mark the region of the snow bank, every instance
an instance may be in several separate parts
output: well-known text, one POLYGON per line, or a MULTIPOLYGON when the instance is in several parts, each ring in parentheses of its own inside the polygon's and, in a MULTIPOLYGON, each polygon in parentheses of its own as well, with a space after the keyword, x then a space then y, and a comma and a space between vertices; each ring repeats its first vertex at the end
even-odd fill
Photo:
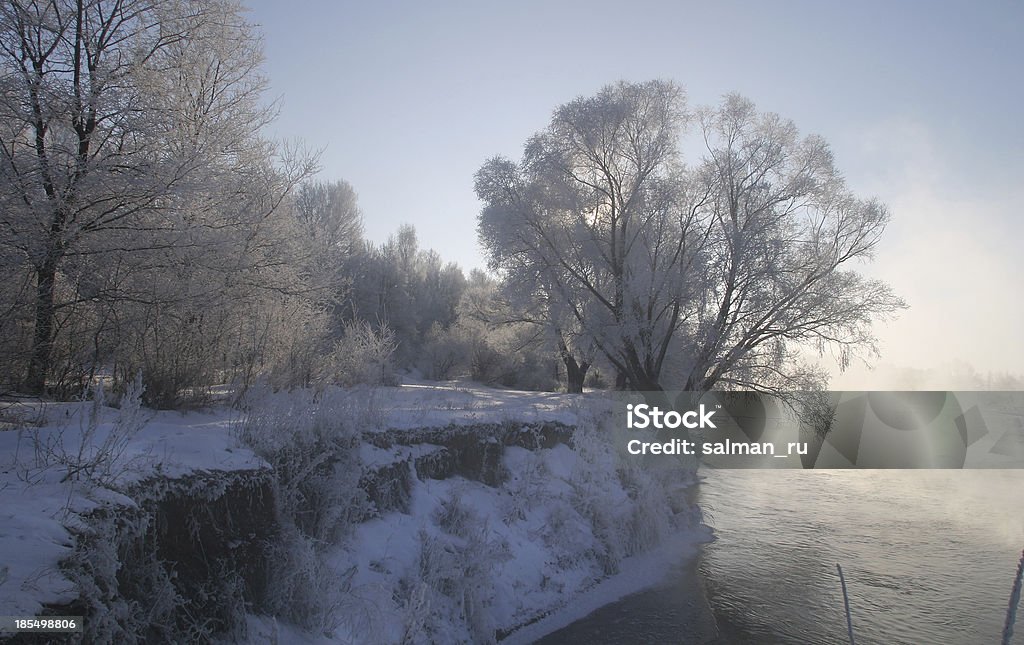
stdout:
MULTIPOLYGON (((515 445, 501 446, 501 477, 471 481, 458 476, 445 479, 413 478, 407 512, 387 512, 356 527, 352 537, 329 554, 330 565, 337 573, 352 572, 346 596, 353 604, 353 614, 341 616, 339 633, 377 642, 493 642, 499 637, 532 638, 606 602, 660 582, 670 564, 695 555, 695 544, 706 539, 697 514, 673 511, 686 504, 669 498, 668 490, 693 481, 682 471, 660 482, 634 460, 624 459, 608 440, 610 415, 601 400, 572 398, 569 410, 557 410, 551 397, 501 392, 491 396, 515 403, 512 413, 499 407, 483 415, 481 408, 466 403, 461 422, 471 433, 483 419, 512 418, 515 409, 536 411, 527 418, 571 420, 578 427, 570 442, 529 449, 515 445)), ((410 459, 425 446, 395 445, 362 450, 373 464, 391 464, 396 459, 410 459)), ((449 424, 453 418, 436 410, 425 417, 449 424)), ((409 426, 412 436, 434 436, 409 426)), ((441 389, 440 401, 449 401, 450 390, 441 389)), ((428 386, 417 386, 417 395, 425 396, 428 386)))
POLYGON ((134 501, 120 492, 152 476, 175 478, 198 472, 262 469, 267 465, 232 438, 230 430, 234 415, 229 410, 187 414, 113 408, 88 402, 43 404, 5 403, 3 413, 9 428, 0 432, 0 608, 0 615, 41 615, 46 605, 64 605, 76 599, 78 591, 60 569, 59 563, 71 555, 76 542, 72 532, 85 528, 81 517, 102 508, 134 505, 134 501), (119 445, 106 464, 83 471, 79 466, 99 461, 102 446, 119 445), (130 430, 121 445, 114 443, 113 433, 130 430), (99 486, 88 478, 104 475, 110 487, 99 486))
POLYGON ((681 511, 675 491, 693 477, 678 471, 664 481, 612 447, 608 405, 595 397, 515 392, 462 383, 432 384, 421 382, 390 388, 284 394, 256 390, 245 414, 222 409, 184 414, 78 404, 48 404, 19 411, 10 405, 2 418, 21 419, 0 435, 0 614, 38 615, 49 605, 67 605, 81 593, 60 569, 74 551, 85 517, 100 508, 131 508, 137 487, 206 473, 265 472, 272 476, 280 528, 267 558, 278 558, 265 598, 246 601, 250 614, 236 636, 254 642, 494 642, 501 636, 520 643, 559 627, 605 603, 656 583, 670 564, 692 556, 703 538, 698 515, 681 511), (53 454, 84 455, 127 432, 103 485, 53 454), (450 466, 474 441, 488 445, 486 472, 450 466), (562 424, 539 440, 520 440, 506 429, 521 424, 562 424), (384 503, 385 495, 366 495, 367 476, 376 473, 380 491, 393 484, 402 488, 402 503, 384 503))
MULTIPOLYGON (((526 645, 575 622, 604 606, 657 585, 698 555, 698 545, 711 539, 710 530, 696 527, 678 533, 670 537, 662 544, 649 551, 623 559, 620 573, 610 576, 576 595, 538 620, 516 630, 501 641, 502 645, 526 645)), ((695 595, 703 592, 698 589, 694 589, 695 595)))

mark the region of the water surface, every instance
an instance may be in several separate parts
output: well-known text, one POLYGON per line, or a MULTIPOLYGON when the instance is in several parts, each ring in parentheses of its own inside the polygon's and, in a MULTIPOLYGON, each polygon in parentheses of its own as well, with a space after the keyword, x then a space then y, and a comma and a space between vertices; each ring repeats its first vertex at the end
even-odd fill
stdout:
POLYGON ((846 643, 842 595, 835 564, 841 562, 847 581, 857 642, 896 644, 944 643, 969 645, 999 642, 1012 581, 1024 542, 1024 471, 966 470, 706 470, 699 500, 718 539, 704 547, 697 584, 689 576, 697 572, 683 565, 662 586, 612 604, 540 642, 549 643, 747 643, 846 643), (701 623, 701 608, 709 605, 718 621, 718 636, 701 623))

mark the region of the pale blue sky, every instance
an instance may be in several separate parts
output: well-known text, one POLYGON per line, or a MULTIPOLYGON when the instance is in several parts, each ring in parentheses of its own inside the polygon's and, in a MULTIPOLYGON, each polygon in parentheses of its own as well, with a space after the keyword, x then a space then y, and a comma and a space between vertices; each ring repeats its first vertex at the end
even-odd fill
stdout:
POLYGON ((545 126, 555 106, 617 80, 675 79, 687 89, 692 105, 715 102, 726 92, 737 91, 829 141, 852 188, 890 203, 895 218, 872 272, 889 279, 914 308, 880 331, 886 361, 913 366, 956 356, 983 368, 1024 371, 1024 343, 1016 338, 1024 308, 1006 296, 1024 293, 1024 269, 1020 204, 1024 198, 1024 129, 1020 120, 1024 98, 1024 3, 1019 1, 961 2, 491 2, 356 2, 247 0, 251 19, 262 26, 272 95, 281 98, 281 114, 271 134, 324 148, 321 178, 349 180, 359 195, 369 237, 381 242, 403 222, 415 223, 422 243, 467 268, 484 264, 476 245, 472 174, 489 157, 500 153, 517 159, 527 137, 545 126))

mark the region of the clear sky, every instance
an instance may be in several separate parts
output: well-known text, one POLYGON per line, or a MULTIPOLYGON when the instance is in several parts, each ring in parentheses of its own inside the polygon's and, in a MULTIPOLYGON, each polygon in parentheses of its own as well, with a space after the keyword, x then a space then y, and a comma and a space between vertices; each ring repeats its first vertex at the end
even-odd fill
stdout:
POLYGON ((415 224, 422 243, 468 269, 485 264, 476 245, 475 224, 479 207, 472 190, 473 174, 490 155, 518 158, 527 137, 545 126, 555 106, 618 80, 674 79, 686 88, 692 105, 713 103, 730 90, 746 95, 767 111, 792 119, 803 132, 824 135, 851 187, 863 196, 877 196, 890 206, 894 217, 874 264, 865 269, 889 281, 912 306, 896 322, 878 328, 885 363, 928 368, 958 358, 980 369, 1024 372, 1024 221, 1020 212, 1024 197, 1024 4, 1018 0, 943 2, 614 2, 364 2, 247 0, 251 19, 262 27, 272 97, 280 98, 281 114, 270 134, 323 148, 321 179, 347 179, 357 190, 369 238, 381 242, 403 222, 415 224))

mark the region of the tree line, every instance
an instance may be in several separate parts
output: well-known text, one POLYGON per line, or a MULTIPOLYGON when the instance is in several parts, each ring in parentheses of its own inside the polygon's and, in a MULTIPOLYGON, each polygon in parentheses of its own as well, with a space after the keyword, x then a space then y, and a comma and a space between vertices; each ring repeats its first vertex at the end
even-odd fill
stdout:
POLYGON ((584 383, 638 389, 740 387, 769 391, 821 386, 822 374, 798 359, 801 346, 834 351, 843 363, 874 349, 870 323, 905 306, 886 286, 849 268, 869 256, 890 217, 883 205, 848 191, 823 139, 800 136, 794 125, 734 95, 715 107, 691 109, 680 86, 670 82, 618 83, 558 107, 548 127, 527 141, 521 161, 492 158, 475 175, 475 189, 482 203, 477 229, 493 273, 464 271, 419 245, 414 228, 405 225, 381 245, 365 240, 355 191, 347 182, 318 180, 316 155, 265 135, 276 111, 266 100, 260 36, 235 0, 13 0, 0 7, 0 302, 0 364, 3 390, 74 398, 100 377, 127 384, 142 370, 149 404, 168 407, 203 398, 225 383, 242 390, 261 377, 283 387, 392 381, 402 368, 439 380, 461 375, 514 387, 581 391, 584 383), (703 141, 703 155, 690 162, 681 151, 682 136, 695 131, 703 141))

